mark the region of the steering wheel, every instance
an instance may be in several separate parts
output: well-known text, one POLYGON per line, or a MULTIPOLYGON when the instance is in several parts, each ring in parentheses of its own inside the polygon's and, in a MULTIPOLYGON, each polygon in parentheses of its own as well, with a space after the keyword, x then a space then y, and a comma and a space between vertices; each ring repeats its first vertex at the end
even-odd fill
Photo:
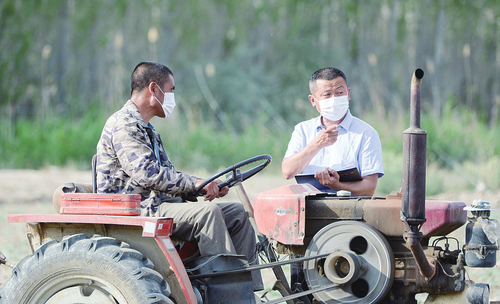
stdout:
POLYGON ((230 188, 239 182, 242 182, 246 180, 262 170, 271 162, 272 158, 270 155, 260 155, 248 159, 231 166, 207 179, 195 190, 196 196, 202 196, 201 190, 208 184, 223 175, 228 174, 226 177, 226 180, 217 185, 220 189, 226 186, 230 188), (260 161, 264 159, 264 162, 242 173, 238 169, 242 167, 251 163, 260 161), (229 172, 233 173, 228 175, 229 172))

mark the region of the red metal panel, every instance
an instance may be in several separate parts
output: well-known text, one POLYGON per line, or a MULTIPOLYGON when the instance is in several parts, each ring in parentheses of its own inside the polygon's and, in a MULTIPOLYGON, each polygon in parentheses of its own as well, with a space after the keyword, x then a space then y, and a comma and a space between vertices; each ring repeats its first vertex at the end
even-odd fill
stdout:
POLYGON ((426 236, 437 236, 446 235, 465 224, 467 220, 467 211, 462 209, 467 205, 463 202, 458 202, 436 201, 426 200, 426 208, 425 213, 426 221, 421 228, 421 232, 426 236))
POLYGON ((180 257, 176 250, 174 245, 171 240, 168 236, 155 236, 155 240, 168 260, 178 280, 186 298, 189 304, 196 304, 197 302, 195 294, 184 266, 180 257))
POLYGON ((303 241, 305 233, 305 196, 321 192, 309 184, 299 184, 297 185, 289 185, 270 190, 259 194, 254 200, 254 215, 259 232, 267 236, 284 244, 295 245, 303 245, 303 241))
POLYGON ((60 214, 89 214, 112 215, 141 215, 141 209, 140 205, 141 197, 139 194, 106 194, 84 193, 61 193, 61 199, 60 214))
POLYGON ((132 216, 114 216, 92 215, 52 214, 10 214, 8 217, 8 222, 12 223, 16 222, 18 223, 23 222, 46 223, 77 223, 100 224, 131 225, 129 226, 140 226, 144 227, 146 222, 155 224, 154 225, 151 236, 154 236, 157 220, 165 220, 173 222, 173 219, 167 218, 132 216))
MULTIPOLYGON (((462 202, 453 202, 426 200, 426 206, 425 213, 426 221, 420 229, 426 239, 433 236, 447 235, 463 225, 467 219, 467 213, 463 209, 466 205, 462 202)), ((367 200, 363 206, 363 220, 368 224, 390 237, 401 237, 406 228, 400 218, 402 203, 401 197, 390 196, 385 200, 367 200)))

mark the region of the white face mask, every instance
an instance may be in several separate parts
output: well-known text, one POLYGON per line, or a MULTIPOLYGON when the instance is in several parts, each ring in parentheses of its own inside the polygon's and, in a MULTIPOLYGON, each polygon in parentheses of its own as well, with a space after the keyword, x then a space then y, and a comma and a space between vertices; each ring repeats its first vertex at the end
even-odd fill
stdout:
POLYGON ((346 113, 349 107, 349 101, 347 95, 342 95, 344 96, 333 97, 326 99, 318 101, 320 108, 320 112, 322 116, 331 121, 337 121, 341 119, 346 113))
POLYGON ((170 92, 164 93, 161 88, 157 85, 157 86, 164 95, 164 100, 163 104, 155 97, 155 98, 162 107, 163 111, 165 115, 165 118, 169 117, 175 107, 176 103, 175 102, 174 92, 170 92))

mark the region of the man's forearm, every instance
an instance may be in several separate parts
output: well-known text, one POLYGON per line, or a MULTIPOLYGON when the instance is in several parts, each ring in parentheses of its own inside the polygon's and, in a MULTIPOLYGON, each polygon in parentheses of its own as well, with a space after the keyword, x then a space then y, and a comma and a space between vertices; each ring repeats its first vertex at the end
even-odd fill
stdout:
POLYGON ((309 144, 301 151, 289 157, 285 158, 282 164, 282 172, 284 176, 287 180, 292 178, 301 172, 308 166, 311 161, 321 148, 315 148, 313 144, 309 144))
POLYGON ((363 196, 373 196, 377 185, 378 178, 378 174, 374 174, 363 177, 362 181, 350 182, 338 182, 330 186, 333 190, 345 190, 350 191, 352 195, 363 196))

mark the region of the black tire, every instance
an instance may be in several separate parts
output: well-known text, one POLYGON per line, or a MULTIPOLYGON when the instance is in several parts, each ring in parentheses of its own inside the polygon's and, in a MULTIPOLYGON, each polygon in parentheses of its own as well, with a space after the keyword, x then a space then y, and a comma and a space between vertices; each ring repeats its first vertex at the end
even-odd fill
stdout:
POLYGON ((114 238, 97 236, 89 238, 83 233, 65 238, 60 242, 54 240, 43 245, 36 250, 34 254, 23 258, 12 271, 12 277, 0 286, 0 303, 21 304, 107 303, 132 304, 138 303, 173 304, 169 298, 170 292, 168 285, 161 275, 153 269, 153 264, 138 251, 130 248, 127 243, 118 243, 114 238))

